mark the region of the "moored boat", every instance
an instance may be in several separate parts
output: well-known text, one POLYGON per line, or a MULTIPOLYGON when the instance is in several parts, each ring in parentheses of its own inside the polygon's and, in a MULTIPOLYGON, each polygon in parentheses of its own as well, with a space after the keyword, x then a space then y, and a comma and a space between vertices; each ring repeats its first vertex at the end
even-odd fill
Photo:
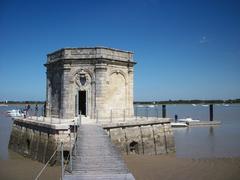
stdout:
POLYGON ((12 117, 24 117, 24 114, 21 110, 17 109, 18 110, 14 109, 12 110, 7 111, 7 114, 12 117))
POLYGON ((188 127, 188 125, 184 122, 171 122, 171 127, 188 127))
POLYGON ((191 122, 200 122, 200 120, 193 120, 192 118, 188 117, 189 118, 182 119, 178 119, 179 122, 186 122, 184 123, 191 122))

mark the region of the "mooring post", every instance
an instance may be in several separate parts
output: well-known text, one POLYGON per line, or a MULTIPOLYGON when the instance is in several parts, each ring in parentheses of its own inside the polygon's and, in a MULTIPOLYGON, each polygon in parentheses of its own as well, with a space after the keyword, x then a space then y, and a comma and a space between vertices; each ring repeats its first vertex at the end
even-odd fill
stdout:
POLYGON ((209 107, 209 120, 212 121, 213 121, 213 104, 210 104, 209 107))
POLYGON ((63 149, 63 142, 61 142, 61 179, 63 180, 64 172, 64 162, 63 149))
POLYGON ((147 105, 146 108, 146 112, 147 116, 146 114, 148 120, 149 113, 148 115, 148 111, 149 109, 147 105))
POLYGON ((162 105, 162 118, 166 118, 166 105, 162 105))

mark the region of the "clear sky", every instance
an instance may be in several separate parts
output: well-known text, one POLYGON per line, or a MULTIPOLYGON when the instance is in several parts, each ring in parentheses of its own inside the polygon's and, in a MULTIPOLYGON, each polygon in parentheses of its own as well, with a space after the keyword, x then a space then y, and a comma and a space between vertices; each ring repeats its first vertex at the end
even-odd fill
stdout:
POLYGON ((0 0, 0 100, 45 100, 45 86, 46 70, 43 65, 46 61, 46 54, 62 47, 104 46, 133 51, 135 54, 134 58, 138 63, 135 67, 135 79, 134 90, 135 100, 157 100, 180 99, 227 99, 240 97, 240 1, 226 0, 207 0, 177 1, 145 0, 69 0, 34 0, 30 1, 20 0, 0 0))

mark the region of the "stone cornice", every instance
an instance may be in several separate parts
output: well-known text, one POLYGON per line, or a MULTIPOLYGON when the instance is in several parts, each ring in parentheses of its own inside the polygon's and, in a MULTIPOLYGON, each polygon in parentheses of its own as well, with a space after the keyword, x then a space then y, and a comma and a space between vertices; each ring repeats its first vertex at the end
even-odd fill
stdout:
POLYGON ((59 60, 76 59, 76 60, 93 59, 97 59, 101 58, 102 59, 107 59, 115 61, 127 61, 134 62, 133 59, 133 54, 132 52, 115 49, 111 48, 101 47, 95 47, 91 48, 64 48, 56 51, 47 55, 48 58, 47 63, 55 62, 59 60))

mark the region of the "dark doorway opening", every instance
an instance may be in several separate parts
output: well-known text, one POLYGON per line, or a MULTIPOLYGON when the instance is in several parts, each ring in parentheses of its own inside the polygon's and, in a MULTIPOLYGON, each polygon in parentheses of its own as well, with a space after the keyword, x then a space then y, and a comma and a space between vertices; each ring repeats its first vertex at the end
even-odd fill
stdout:
POLYGON ((79 115, 81 111, 81 115, 85 115, 86 117, 86 91, 79 91, 78 94, 78 111, 79 115))

